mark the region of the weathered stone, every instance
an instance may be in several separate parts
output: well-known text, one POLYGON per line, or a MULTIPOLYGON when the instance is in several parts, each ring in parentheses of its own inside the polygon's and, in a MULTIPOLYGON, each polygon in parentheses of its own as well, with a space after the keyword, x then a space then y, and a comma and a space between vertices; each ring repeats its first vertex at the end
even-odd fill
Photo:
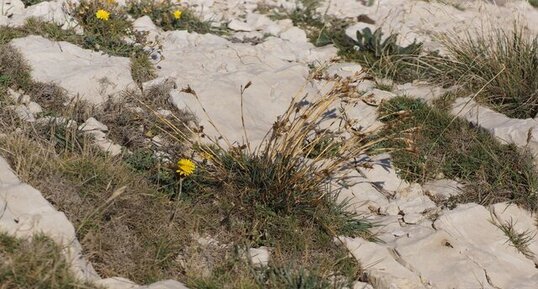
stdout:
POLYGON ((399 178, 397 174, 392 165, 392 161, 389 154, 381 154, 376 156, 370 157, 365 156, 361 159, 370 163, 371 167, 361 167, 360 170, 364 175, 371 183, 377 187, 390 192, 395 192, 400 189, 410 186, 407 182, 399 178))
POLYGON ((264 246, 257 248, 250 248, 248 252, 250 257, 250 260, 253 266, 258 267, 260 267, 267 266, 270 260, 270 252, 268 248, 264 246))
POLYGON ((34 102, 29 102, 27 105, 28 111, 34 115, 38 114, 42 112, 43 112, 43 110, 41 106, 38 103, 34 102))
POLYGON ((228 28, 235 31, 240 31, 249 32, 255 30, 250 25, 244 22, 240 21, 236 19, 234 19, 228 23, 228 28))
POLYGON ((460 195, 463 191, 463 185, 458 182, 454 180, 446 179, 442 179, 436 180, 425 182, 422 187, 425 192, 429 195, 433 197, 443 199, 447 199, 454 196, 460 195))
POLYGON ((141 287, 140 286, 133 282, 127 279, 119 277, 112 277, 114 278, 109 278, 103 279, 96 281, 96 285, 102 286, 109 289, 138 289, 141 287))
POLYGON ((80 125, 78 129, 84 132, 93 131, 100 131, 104 132, 108 131, 108 127, 94 118, 93 117, 89 117, 84 123, 80 125))
POLYGON ((90 50, 86 50, 67 42, 54 42, 39 36, 27 36, 27 37, 15 39, 10 42, 14 47, 18 48, 32 69, 31 73, 34 80, 47 83, 52 82, 67 90, 68 94, 72 97, 79 97, 93 104, 100 104, 112 96, 130 87, 136 87, 130 75, 130 62, 128 58, 104 55, 90 50))
POLYGON ((396 261, 392 256, 389 249, 382 245, 366 241, 360 238, 342 238, 344 244, 357 260, 361 262, 369 281, 375 288, 384 289, 394 288, 405 289, 415 289, 426 288, 423 284, 418 276, 396 261))

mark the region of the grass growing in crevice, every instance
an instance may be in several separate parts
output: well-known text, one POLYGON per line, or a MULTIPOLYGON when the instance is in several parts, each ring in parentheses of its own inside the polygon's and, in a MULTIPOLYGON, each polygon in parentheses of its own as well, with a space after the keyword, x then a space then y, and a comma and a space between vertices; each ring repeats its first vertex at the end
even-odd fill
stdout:
POLYGON ((520 204, 533 211, 538 209, 538 175, 534 169, 531 156, 512 145, 501 144, 485 130, 476 127, 463 120, 454 117, 442 109, 431 107, 420 101, 404 97, 398 97, 384 103, 380 108, 380 113, 386 125, 384 133, 403 136, 386 142, 385 146, 398 149, 391 154, 401 177, 408 181, 421 183, 435 178, 440 174, 445 177, 458 180, 465 184, 465 193, 456 202, 476 202, 482 204, 487 204, 505 201, 509 201, 520 204))
POLYGON ((131 0, 127 2, 126 11, 136 19, 143 16, 149 16, 156 25, 166 31, 173 30, 185 30, 202 34, 210 33, 220 35, 224 35, 228 33, 227 28, 214 26, 212 22, 203 20, 190 9, 186 7, 173 2, 169 0, 162 1, 140 0, 131 0))
POLYGON ((529 231, 518 232, 515 227, 515 224, 513 220, 503 222, 493 222, 493 224, 499 228, 508 237, 507 244, 508 242, 521 253, 528 258, 534 257, 534 253, 529 249, 529 244, 533 241, 536 236, 529 231))
POLYGON ((519 118, 534 118, 538 112, 538 37, 529 35, 515 24, 513 29, 500 29, 487 33, 470 34, 447 36, 444 40, 444 45, 449 54, 448 58, 431 58, 434 69, 433 80, 442 85, 460 85, 466 88, 471 93, 478 93, 478 99, 510 117, 519 118))
MULTIPOLYGON (((122 39, 127 35, 120 34, 110 39, 108 33, 105 28, 91 32, 91 34, 79 35, 72 29, 65 30, 53 23, 47 23, 31 18, 29 18, 24 26, 16 28, 8 27, 0 27, 0 45, 6 44, 13 39, 24 37, 30 35, 38 35, 56 41, 64 41, 72 43, 86 49, 99 50, 111 55, 129 57, 131 58, 131 74, 134 81, 139 84, 155 78, 156 74, 155 68, 151 62, 148 53, 142 50, 142 48, 127 43, 122 39), (106 33, 100 35, 99 33, 106 33)), ((0 82, 6 81, 0 78, 0 82)))
POLYGON ((62 249, 52 240, 45 236, 37 235, 28 240, 16 238, 0 231, 0 288, 5 289, 25 289, 29 288, 44 289, 80 289, 99 288, 95 285, 77 280, 72 273, 68 263, 62 253, 62 249))
POLYGON ((533 6, 534 7, 538 7, 538 0, 528 0, 529 4, 533 6))
POLYGON ((131 75, 134 81, 141 87, 143 83, 156 78, 157 76, 156 68, 154 66, 146 52, 137 52, 131 56, 131 75))

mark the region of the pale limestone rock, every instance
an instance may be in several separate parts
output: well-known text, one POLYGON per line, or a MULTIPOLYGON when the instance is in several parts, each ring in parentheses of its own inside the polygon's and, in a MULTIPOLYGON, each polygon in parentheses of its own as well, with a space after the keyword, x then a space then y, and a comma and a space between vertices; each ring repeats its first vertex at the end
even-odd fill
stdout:
POLYGON ((20 119, 24 121, 31 122, 35 122, 36 119, 35 118, 32 112, 24 105, 17 105, 13 106, 8 106, 5 108, 13 110, 20 119))
POLYGON ((416 213, 408 213, 410 214, 405 214, 403 217, 403 221, 407 224, 417 224, 424 219, 424 216, 422 214, 416 213))
POLYGON ((250 25, 249 24, 236 19, 234 19, 228 23, 228 28, 232 30, 237 31, 249 32, 254 30, 254 28, 250 25))
POLYGON ((257 248, 250 248, 248 252, 250 257, 250 260, 253 266, 258 267, 260 267, 267 266, 270 260, 270 252, 268 248, 264 246, 257 248))
POLYGON ((430 199, 426 196, 420 196, 410 199, 399 199, 395 201, 398 207, 403 214, 412 214, 414 213, 421 214, 437 208, 435 203, 430 199))
POLYGON ((360 167, 360 172, 375 186, 392 193, 409 186, 407 182, 399 178, 393 166, 392 165, 392 161, 389 154, 380 154, 380 155, 369 157, 366 156, 362 158, 363 161, 367 161, 371 164, 371 168, 360 167))
POLYGON ((42 112, 43 112, 43 110, 41 106, 38 103, 34 102, 29 102, 27 105, 28 110, 34 115, 38 114, 42 112))
POLYGON ((24 25, 26 20, 30 18, 34 18, 46 22, 51 22, 56 24, 62 26, 63 29, 75 28, 77 32, 81 33, 82 31, 73 17, 66 13, 66 10, 61 6, 63 5, 61 1, 46 1, 28 7, 19 13, 15 14, 9 22, 11 26, 19 27, 24 25))
POLYGON ((218 135, 217 130, 209 123, 208 116, 218 127, 218 131, 232 141, 244 142, 244 135, 241 123, 241 103, 240 88, 250 82, 252 83, 243 96, 245 123, 249 139, 253 146, 259 143, 271 127, 277 116, 283 113, 289 104, 293 96, 300 93, 308 78, 308 63, 315 60, 324 61, 336 55, 333 47, 319 49, 308 43, 298 43, 271 37, 261 44, 254 46, 248 44, 234 43, 220 37, 209 34, 201 35, 184 31, 171 31, 163 34, 163 59, 159 61, 158 79, 145 84, 145 86, 161 82, 165 79, 173 79, 178 85, 170 94, 170 101, 180 108, 193 112, 200 120, 206 134, 213 139, 218 135), (189 85, 196 93, 198 97, 181 91, 189 85), (181 63, 190 63, 189 69, 185 69, 181 63), (202 109, 202 105, 208 113, 206 114, 202 109))
MULTIPOLYGON (((25 6, 23 2, 19 0, 0 0, 0 16, 8 16, 15 15, 23 13, 25 6)), ((7 21, 9 21, 8 18, 7 21)))
POLYGON ((460 195, 463 191, 464 186, 460 183, 454 180, 448 179, 442 179, 436 180, 428 181, 422 185, 424 191, 430 196, 442 199, 447 199, 451 197, 460 195))
POLYGON ((158 41, 160 29, 155 25, 149 16, 145 15, 133 21, 133 29, 134 31, 147 33, 146 39, 149 41, 153 42, 157 42, 158 41))
POLYGON ((325 74, 329 77, 334 77, 339 76, 337 77, 345 78, 355 76, 357 76, 363 73, 363 68, 360 64, 354 63, 335 63, 333 64, 332 64, 326 69, 325 74))
POLYGON ((163 281, 160 281, 147 286, 142 286, 138 288, 140 289, 188 289, 185 285, 177 281, 173 280, 167 280, 163 281))
POLYGON ((429 84, 425 83, 404 83, 406 84, 397 85, 395 91, 396 94, 401 95, 409 96, 409 97, 421 99, 430 104, 433 100, 437 99, 446 93, 448 90, 441 87, 433 86, 429 84))
POLYGON ((418 276, 396 261, 392 256, 389 249, 382 245, 366 241, 360 238, 341 238, 344 244, 356 259, 360 261, 364 269, 369 281, 375 288, 384 289, 394 288, 403 289, 415 289, 426 288, 418 276))
POLYGON ((357 281, 353 283, 352 288, 353 289, 374 289, 370 284, 358 281, 357 281))
POLYGON ((304 43, 308 41, 307 36, 305 31, 297 27, 293 27, 285 31, 280 34, 280 38, 286 40, 293 42, 299 42, 304 43))
POLYGON ((504 143, 512 143, 519 147, 524 147, 530 149, 535 156, 538 155, 538 121, 533 119, 516 119, 510 118, 501 113, 492 110, 477 103, 469 97, 456 99, 451 109, 451 113, 467 120, 468 121, 485 129, 491 133, 500 141, 504 143))
POLYGON ((95 282, 97 286, 102 286, 109 289, 136 289, 140 288, 140 286, 133 282, 127 279, 119 277, 111 277, 113 278, 108 278, 99 280, 95 282))
POLYGON ((488 275, 489 283, 501 288, 531 288, 528 284, 538 284, 538 271, 535 267, 534 262, 528 259, 507 243, 507 238, 501 230, 492 223, 492 216, 490 212, 483 207, 475 204, 459 205, 456 209, 446 212, 436 220, 434 225, 436 229, 445 231, 455 242, 454 248, 458 248, 458 253, 479 266, 488 275))
POLYGON ((408 186, 398 190, 396 195, 398 199, 405 200, 409 200, 414 199, 418 197, 424 196, 424 193, 422 188, 420 184, 416 183, 413 183, 408 186))
POLYGON ((495 217, 497 218, 497 223, 507 224, 511 224, 517 233, 522 233, 527 232, 529 236, 533 237, 527 247, 534 256, 529 257, 535 262, 533 263, 538 264, 538 229, 536 225, 536 215, 531 214, 530 212, 514 204, 503 203, 499 203, 491 206, 495 217))
POLYGON ((434 284, 436 288, 479 288, 488 283, 483 269, 464 254, 465 246, 458 243, 456 239, 451 236, 444 231, 437 231, 424 236, 420 236, 412 238, 402 238, 398 240, 399 243, 395 249, 408 268, 412 268, 426 281, 434 284))
POLYGON ((389 100, 397 96, 396 94, 392 92, 375 88, 370 91, 377 103, 381 103, 381 102, 389 100))
POLYGON ((84 132, 95 131, 100 131, 104 132, 108 131, 108 127, 94 118, 93 117, 89 117, 84 123, 80 125, 78 129, 84 132))
POLYGON ((372 91, 375 87, 376 85, 374 81, 372 80, 363 79, 357 84, 356 89, 359 92, 366 93, 372 91))
POLYGON ((382 122, 378 120, 378 111, 377 107, 368 104, 363 100, 357 102, 353 102, 341 108, 345 111, 346 115, 354 121, 352 124, 353 128, 364 133, 373 132, 382 128, 383 124, 382 122))
POLYGON ((378 211, 380 211, 389 205, 387 198, 376 189, 373 185, 366 181, 355 184, 351 187, 341 189, 338 195, 338 202, 345 202, 348 206, 349 210, 359 214, 365 214, 378 211))
POLYGON ((27 37, 15 39, 10 42, 14 47, 18 48, 32 69, 31 73, 34 80, 47 83, 52 82, 67 90, 68 94, 72 97, 79 97, 93 104, 103 103, 109 97, 117 94, 127 88, 136 87, 130 75, 130 62, 128 58, 104 55, 90 50, 86 50, 67 42, 54 42, 39 36, 27 36, 27 37))

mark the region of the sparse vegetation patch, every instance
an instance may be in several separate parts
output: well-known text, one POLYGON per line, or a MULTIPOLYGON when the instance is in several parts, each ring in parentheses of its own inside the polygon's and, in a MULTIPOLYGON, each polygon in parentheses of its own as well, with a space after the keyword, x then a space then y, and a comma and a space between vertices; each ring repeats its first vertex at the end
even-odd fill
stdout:
POLYGON ((62 253, 62 248, 49 238, 42 235, 37 235, 27 240, 17 238, 10 236, 3 232, 0 232, 0 288, 5 289, 26 289, 30 288, 43 289, 89 289, 93 288, 98 289, 95 285, 77 280, 62 253))
POLYGON ((512 145, 501 144, 490 135, 487 131, 473 126, 465 121, 451 115, 444 110, 429 106, 421 101, 403 97, 398 97, 384 103, 380 108, 382 117, 387 126, 384 133, 402 136, 389 140, 385 144, 388 148, 397 148, 392 154, 396 166, 399 170, 400 176, 409 181, 420 183, 440 177, 438 176, 459 180, 466 185, 466 193, 457 202, 477 202, 483 204, 488 204, 505 201, 511 201, 523 205, 531 210, 538 210, 538 175, 534 168, 531 156, 512 145))

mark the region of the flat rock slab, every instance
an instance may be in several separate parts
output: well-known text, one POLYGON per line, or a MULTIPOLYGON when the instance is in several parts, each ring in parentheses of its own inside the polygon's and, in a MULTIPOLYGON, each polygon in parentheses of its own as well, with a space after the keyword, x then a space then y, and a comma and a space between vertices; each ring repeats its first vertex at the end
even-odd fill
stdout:
POLYGON ((495 111, 478 103, 473 99, 469 97, 465 97, 456 99, 451 109, 451 113, 485 129, 495 136, 499 140, 504 143, 512 143, 519 147, 524 147, 530 149, 533 154, 538 154, 538 120, 529 118, 527 119, 519 119, 511 118, 501 113, 495 111))
POLYGON ((344 244, 354 257, 359 260, 367 275, 370 284, 379 289, 417 289, 426 288, 418 276, 414 273, 396 261, 391 253, 390 249, 382 245, 370 242, 360 238, 342 238, 344 244))
POLYGON ((132 79, 130 71, 130 59, 123 57, 108 56, 102 53, 84 49, 67 42, 54 42, 39 36, 29 36, 13 40, 9 43, 19 50, 32 69, 31 76, 36 81, 56 84, 68 91, 69 97, 78 97, 92 104, 100 104, 107 100, 109 96, 113 96, 128 88, 136 87, 132 79))
POLYGON ((536 215, 531 214, 529 211, 514 204, 503 203, 499 203, 491 206, 493 212, 499 223, 507 225, 512 225, 516 233, 525 233, 532 238, 529 242, 527 248, 531 253, 528 257, 538 265, 538 228, 536 224, 536 215))
POLYGON ((217 36, 209 34, 201 35, 184 31, 175 31, 164 34, 162 57, 157 63, 159 78, 144 85, 151 85, 170 78, 176 81, 178 89, 171 92, 171 101, 180 108, 190 110, 199 118, 208 136, 215 137, 220 133, 232 141, 243 142, 245 138, 243 134, 241 104, 241 87, 251 82, 250 86, 243 95, 243 114, 249 141, 254 144, 259 143, 276 120, 276 117, 284 112, 294 96, 302 95, 309 74, 308 63, 315 60, 324 61, 336 55, 334 48, 328 47, 319 49, 306 42, 295 42, 272 38, 262 44, 254 46, 249 44, 233 43, 217 36), (180 91, 188 86, 196 92, 198 98, 180 91), (210 119, 218 126, 218 132, 210 125, 210 119))
POLYGON ((409 186, 409 185, 406 181, 401 179, 396 172, 389 154, 379 154, 381 155, 371 156, 373 157, 365 156, 360 159, 369 163, 371 165, 369 167, 365 167, 359 168, 361 173, 366 177, 370 183, 378 188, 386 191, 392 193, 405 188, 409 186))
MULTIPOLYGON (((477 287, 481 284, 489 284, 494 288, 535 288, 538 283, 538 271, 534 263, 509 244, 508 237, 492 223, 492 213, 482 206, 474 204, 459 205, 455 210, 445 212, 434 224, 436 229, 446 232, 447 240, 450 244, 449 248, 453 250, 444 249, 453 252, 450 256, 466 259, 466 263, 471 263, 479 267, 483 273, 477 277, 481 282, 475 281, 477 287)), ((451 280, 444 274, 439 274, 436 282, 442 284, 452 284, 456 280, 451 280)), ((439 260, 439 269, 445 268, 446 264, 442 256, 439 260)), ((442 246, 444 242, 439 243, 437 237, 437 245, 442 246)), ((429 269, 434 269, 433 264, 429 269)), ((445 288, 456 288, 454 287, 440 287, 445 288)))

